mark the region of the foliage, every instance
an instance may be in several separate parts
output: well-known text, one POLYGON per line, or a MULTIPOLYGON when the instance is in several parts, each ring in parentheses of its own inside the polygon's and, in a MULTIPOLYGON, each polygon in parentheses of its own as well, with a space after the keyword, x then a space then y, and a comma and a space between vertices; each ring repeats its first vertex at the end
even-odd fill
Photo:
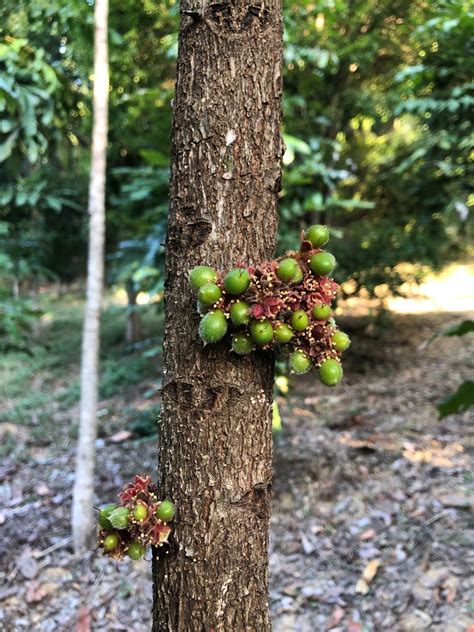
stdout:
MULTIPOLYGON (((461 413, 474 406, 474 380, 467 380, 460 385, 455 393, 447 397, 437 405, 440 418, 442 418, 452 414, 461 413)), ((444 330, 440 335, 447 336, 463 336, 468 334, 474 332, 474 319, 467 319, 444 330)))
POLYGON ((470 380, 467 380, 460 385, 455 393, 441 401, 438 405, 439 417, 442 418, 452 414, 462 413, 474 405, 474 381, 470 380))
MULTIPOLYGON (((414 3, 407 0, 319 0, 313 3, 290 3, 285 10, 284 142, 285 148, 279 250, 287 250, 305 224, 320 222, 330 223, 338 265, 338 280, 355 279, 344 291, 377 293, 380 285, 395 293, 406 278, 418 280, 426 267, 436 267, 464 253, 470 236, 468 217, 473 200, 469 188, 469 160, 473 150, 474 94, 469 62, 473 54, 474 15, 467 0, 414 3)), ((82 0, 5 0, 0 8, 0 218, 8 228, 1 238, 12 266, 0 269, 0 286, 11 289, 11 269, 24 271, 14 282, 24 296, 32 283, 58 278, 72 280, 85 272, 87 187, 91 128, 91 101, 93 4, 82 0)), ((107 193, 107 242, 109 281, 151 291, 162 286, 163 249, 148 270, 144 260, 157 233, 165 229, 167 215, 169 146, 179 13, 177 0, 110 1, 110 118, 107 193)))
POLYGON ((352 292, 364 288, 372 294, 380 284, 387 284, 389 290, 396 291, 404 279, 398 263, 407 262, 438 267, 448 259, 461 253, 465 243, 469 198, 466 181, 468 156, 472 149, 473 100, 467 60, 472 56, 474 17, 466 2, 438 2, 422 5, 401 0, 395 3, 345 1, 306 4, 286 13, 286 87, 285 110, 287 151, 285 157, 288 164, 284 178, 282 247, 308 216, 330 222, 339 241, 334 246, 341 281, 351 275, 356 279, 352 292))

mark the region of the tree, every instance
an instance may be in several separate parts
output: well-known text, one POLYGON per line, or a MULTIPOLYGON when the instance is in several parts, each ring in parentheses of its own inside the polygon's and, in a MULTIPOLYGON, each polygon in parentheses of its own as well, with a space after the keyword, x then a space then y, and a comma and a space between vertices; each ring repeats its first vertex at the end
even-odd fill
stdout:
POLYGON ((227 271, 238 261, 253 263, 270 258, 274 250, 277 221, 277 199, 280 186, 282 144, 280 133, 282 30, 281 4, 276 0, 260 5, 243 0, 209 5, 182 0, 176 92, 172 136, 172 173, 166 254, 164 376, 162 417, 160 427, 160 486, 178 507, 174 538, 167 556, 155 551, 153 630, 191 630, 269 630, 267 565, 272 458, 271 409, 274 359, 267 353, 234 359, 225 344, 204 348, 197 335, 198 318, 186 273, 195 264, 208 264, 227 271))
POLYGON ((88 211, 90 216, 89 231, 89 247, 86 304, 84 322, 82 349, 80 419, 75 481, 73 493, 72 524, 74 548, 78 552, 85 548, 92 529, 93 482, 95 461, 95 443, 97 432, 97 419, 98 373, 100 318, 102 302, 104 267, 105 201, 109 77, 108 68, 108 0, 96 0, 94 15, 95 24, 94 47, 94 94, 93 98, 94 110, 88 211))

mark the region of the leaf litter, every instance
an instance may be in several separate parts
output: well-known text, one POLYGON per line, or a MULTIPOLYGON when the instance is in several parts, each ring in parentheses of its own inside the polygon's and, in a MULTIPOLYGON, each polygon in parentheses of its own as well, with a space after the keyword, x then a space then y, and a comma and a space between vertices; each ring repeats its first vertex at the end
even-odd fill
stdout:
MULTIPOLYGON (((326 390, 309 377, 295 385, 287 398, 279 398, 284 433, 276 439, 274 490, 270 555, 270 605, 275 632, 352 632, 405 631, 464 632, 474 630, 474 580, 471 573, 474 560, 473 485, 474 424, 471 412, 438 421, 435 404, 458 385, 472 367, 472 354, 462 339, 446 338, 419 351, 419 342, 445 326, 457 322, 459 315, 446 314, 394 315, 393 329, 384 330, 378 338, 366 334, 356 318, 346 318, 345 329, 355 328, 354 343, 347 355, 345 382, 335 391, 326 390)), ((69 421, 77 415, 76 408, 54 414, 57 431, 54 442, 35 444, 24 431, 10 433, 23 450, 21 459, 7 456, 0 466, 0 629, 8 631, 123 630, 138 632, 150 630, 152 589, 148 562, 124 562, 117 566, 92 551, 78 559, 72 554, 69 527, 74 447, 69 434, 69 421)), ((110 501, 135 471, 155 471, 156 440, 137 439, 122 431, 115 415, 109 431, 107 416, 102 417, 97 477, 98 503, 110 501)), ((139 404, 144 395, 138 385, 103 405, 119 411, 125 402, 139 404)))

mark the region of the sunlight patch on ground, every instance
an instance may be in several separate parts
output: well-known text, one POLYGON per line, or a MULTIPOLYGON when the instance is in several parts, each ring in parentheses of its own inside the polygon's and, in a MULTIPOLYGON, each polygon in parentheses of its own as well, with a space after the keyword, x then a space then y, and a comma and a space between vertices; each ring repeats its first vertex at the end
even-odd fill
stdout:
POLYGON ((465 312, 474 310, 474 265, 464 265, 456 264, 448 267, 439 275, 429 275, 424 282, 411 292, 411 296, 406 297, 392 297, 387 300, 387 305, 390 310, 397 313, 451 312, 465 312))
MULTIPOLYGON (((375 293, 379 298, 369 298, 367 293, 361 292, 361 295, 350 296, 344 300, 339 301, 335 314, 339 316, 343 314, 350 314, 354 316, 361 316, 377 312, 381 305, 380 299, 384 300, 385 306, 389 311, 401 314, 411 314, 453 312, 464 313, 474 311, 474 264, 452 264, 437 274, 432 273, 427 275, 421 284, 411 283, 404 283, 400 289, 403 296, 389 296, 386 286, 378 286, 375 293)), ((346 291, 351 292, 350 282, 346 282, 346 291)))

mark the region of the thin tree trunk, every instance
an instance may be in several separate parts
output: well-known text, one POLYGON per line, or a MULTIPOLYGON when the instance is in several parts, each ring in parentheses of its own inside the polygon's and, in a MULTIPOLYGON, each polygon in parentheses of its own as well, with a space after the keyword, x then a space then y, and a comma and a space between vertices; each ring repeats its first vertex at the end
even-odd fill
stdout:
POLYGON ((108 29, 108 0, 96 0, 94 16, 95 24, 94 49, 94 88, 93 99, 94 113, 88 211, 90 216, 87 294, 84 322, 82 348, 80 420, 72 512, 72 529, 75 552, 81 552, 86 548, 93 528, 93 509, 95 453, 95 443, 97 432, 97 421, 96 414, 97 404, 100 320, 102 304, 104 265, 105 199, 107 136, 108 128, 108 96, 109 86, 107 33, 108 29))
POLYGON ((128 300, 127 309, 126 332, 126 343, 132 343, 137 342, 140 338, 141 331, 140 324, 140 314, 138 310, 137 301, 138 292, 128 283, 126 290, 127 292, 127 302, 128 300))
POLYGON ((239 359, 229 352, 229 340, 204 348, 198 337, 195 299, 187 281, 187 271, 195 264, 208 264, 227 271, 237 262, 254 263, 270 258, 274 251, 277 222, 277 198, 280 187, 282 144, 280 136, 281 106, 282 17, 280 0, 270 0, 266 5, 242 0, 234 0, 211 4, 181 0, 182 15, 172 136, 172 173, 169 224, 167 241, 163 413, 160 429, 160 482, 165 494, 176 502, 178 509, 173 538, 168 555, 155 550, 153 631, 242 632, 270 630, 268 607, 268 545, 272 467, 271 409, 274 359, 270 353, 261 352, 239 359))

